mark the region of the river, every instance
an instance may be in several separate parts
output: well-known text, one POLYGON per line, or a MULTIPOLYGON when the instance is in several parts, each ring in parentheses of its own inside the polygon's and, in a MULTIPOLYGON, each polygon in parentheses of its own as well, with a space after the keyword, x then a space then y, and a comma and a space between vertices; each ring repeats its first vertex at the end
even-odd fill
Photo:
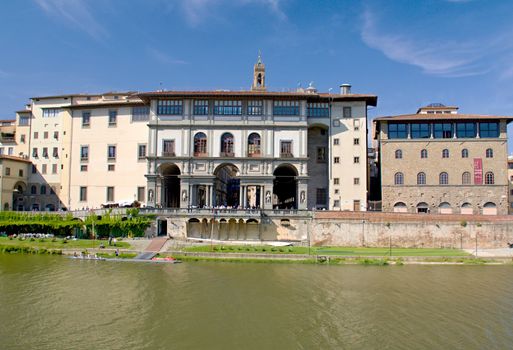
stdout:
POLYGON ((290 264, 228 263, 202 263, 164 264, 93 261, 80 261, 54 256, 0 255, 0 349, 485 349, 504 349, 513 347, 513 266, 329 266, 290 264))

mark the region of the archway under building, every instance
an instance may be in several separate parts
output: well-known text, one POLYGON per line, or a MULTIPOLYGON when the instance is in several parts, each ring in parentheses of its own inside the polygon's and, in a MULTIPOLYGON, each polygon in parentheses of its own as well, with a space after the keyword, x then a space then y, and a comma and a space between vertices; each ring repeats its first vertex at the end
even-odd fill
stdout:
POLYGON ((492 202, 488 202, 484 204, 483 209, 483 215, 497 215, 498 213, 496 204, 492 202))
POLYGON ((471 204, 467 202, 466 202, 461 205, 460 212, 462 214, 468 215, 472 215, 473 213, 473 209, 471 204))
POLYGON ((446 202, 442 202, 441 204, 440 202, 438 209, 439 207, 439 213, 442 214, 452 214, 453 212, 453 210, 450 204, 451 203, 446 202))
POLYGON ((214 180, 214 206, 220 206, 228 208, 235 208, 239 206, 240 188, 239 169, 234 165, 230 163, 226 163, 218 166, 214 172, 215 179, 214 180))
POLYGON ((295 167, 289 164, 282 164, 275 169, 273 175, 274 175, 273 186, 273 208, 278 209, 297 209, 297 178, 298 173, 295 167))
POLYGON ((179 167, 175 164, 169 163, 161 165, 160 170, 160 174, 162 178, 162 189, 161 206, 168 208, 180 208, 180 177, 181 173, 179 167))
POLYGON ((417 213, 429 213, 429 206, 428 204, 424 202, 421 202, 417 204, 416 209, 417 213))

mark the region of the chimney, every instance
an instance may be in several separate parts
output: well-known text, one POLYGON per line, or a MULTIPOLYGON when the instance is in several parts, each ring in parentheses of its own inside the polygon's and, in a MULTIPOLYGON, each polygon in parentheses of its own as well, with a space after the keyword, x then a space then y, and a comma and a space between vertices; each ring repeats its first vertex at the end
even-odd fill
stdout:
POLYGON ((341 85, 340 86, 340 92, 342 95, 346 95, 351 94, 351 84, 343 84, 341 85))

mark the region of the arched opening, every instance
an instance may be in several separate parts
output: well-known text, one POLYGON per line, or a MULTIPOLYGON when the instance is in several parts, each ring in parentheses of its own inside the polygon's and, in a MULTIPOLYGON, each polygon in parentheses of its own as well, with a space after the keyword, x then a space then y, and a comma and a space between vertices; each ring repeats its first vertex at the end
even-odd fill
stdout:
POLYGON ((238 207, 240 202, 239 197, 240 187, 239 170, 234 164, 223 164, 218 166, 214 172, 215 177, 214 182, 214 206, 222 206, 228 208, 234 208, 238 207))
POLYGON ((47 204, 45 207, 45 211, 55 211, 55 206, 52 204, 47 204))
POLYGON ((417 213, 429 213, 429 208, 428 204, 424 202, 421 202, 417 204, 416 209, 417 213))
POLYGON ((234 155, 234 138, 232 134, 230 133, 223 133, 221 137, 221 145, 220 156, 223 157, 233 157, 234 155))
POLYGON ((488 202, 484 204, 483 209, 483 215, 497 215, 497 207, 495 203, 491 202, 488 202))
POLYGON ((259 134, 257 133, 251 133, 248 138, 248 157, 260 157, 261 155, 261 138, 259 134))
POLYGON ((405 203, 401 202, 398 202, 394 205, 393 210, 394 212, 399 213, 406 213, 407 211, 407 207, 405 203))
POLYGON ((206 156, 207 154, 207 137, 203 132, 199 132, 194 135, 194 148, 193 152, 195 157, 199 157, 206 156))
POLYGON ((440 202, 438 209, 439 207, 439 213, 442 214, 452 214, 452 209, 451 205, 447 202, 442 202, 441 204, 440 202))
POLYGON ((163 164, 160 168, 160 172, 162 179, 162 189, 161 206, 168 208, 180 208, 180 179, 179 177, 181 173, 177 165, 171 163, 169 164, 163 164))
POLYGON ((4 211, 8 211, 9 209, 9 203, 5 202, 7 203, 4 203, 3 209, 4 211))
POLYGON ((27 185, 23 182, 19 181, 14 185, 12 199, 12 204, 11 209, 14 210, 23 211, 24 209, 24 196, 26 192, 27 188, 27 185))
POLYGON ((284 164, 277 167, 274 172, 273 189, 273 207, 276 209, 297 209, 297 182, 296 177, 298 174, 294 166, 286 164, 284 164))
POLYGON ((460 212, 462 214, 468 215, 472 215, 473 213, 473 209, 471 204, 467 202, 466 202, 461 205, 460 212))

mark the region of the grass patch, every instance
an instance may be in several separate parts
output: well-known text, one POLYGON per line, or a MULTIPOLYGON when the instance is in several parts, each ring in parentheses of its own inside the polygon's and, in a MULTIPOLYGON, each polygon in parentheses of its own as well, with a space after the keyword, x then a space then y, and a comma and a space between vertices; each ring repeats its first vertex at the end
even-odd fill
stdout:
MULTIPOLYGON (((242 263, 261 263, 288 264, 292 263, 297 264, 315 264, 317 263, 315 259, 306 259, 302 260, 290 259, 268 259, 246 258, 242 258, 208 257, 204 257, 181 255, 167 255, 179 260, 186 262, 199 262, 203 261, 208 262, 219 262, 242 263)), ((164 254, 161 256, 165 257, 166 255, 164 254)))
POLYGON ((21 246, 7 245, 0 245, 0 253, 13 254, 39 254, 58 255, 62 255, 62 250, 58 249, 48 249, 40 247, 21 246))
POLYGON ((130 244, 126 242, 118 241, 115 246, 108 246, 108 241, 77 239, 79 240, 67 240, 60 238, 26 239, 22 240, 17 238, 0 237, 0 245, 3 246, 26 247, 52 249, 89 249, 98 248, 102 243, 107 248, 130 248, 130 244))

